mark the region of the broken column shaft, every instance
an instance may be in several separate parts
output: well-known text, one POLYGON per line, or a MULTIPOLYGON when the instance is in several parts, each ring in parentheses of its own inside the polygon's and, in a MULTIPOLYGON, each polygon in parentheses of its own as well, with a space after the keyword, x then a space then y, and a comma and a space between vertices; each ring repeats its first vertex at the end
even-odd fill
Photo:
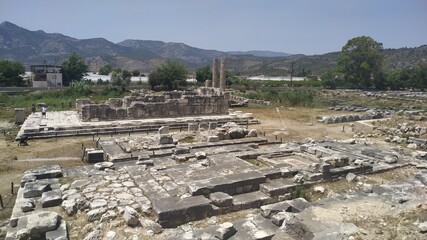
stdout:
POLYGON ((218 70, 218 59, 214 58, 213 60, 212 69, 212 86, 215 88, 219 88, 220 86, 218 70))

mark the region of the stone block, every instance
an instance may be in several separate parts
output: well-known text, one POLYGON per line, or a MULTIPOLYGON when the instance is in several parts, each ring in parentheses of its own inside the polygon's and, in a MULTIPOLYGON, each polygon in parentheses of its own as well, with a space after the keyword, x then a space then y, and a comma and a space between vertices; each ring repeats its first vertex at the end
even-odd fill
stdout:
POLYGON ((27 116, 25 108, 15 108, 15 124, 23 124, 27 116))
POLYGON ((88 148, 87 150, 86 148, 86 153, 85 155, 88 163, 94 163, 103 162, 104 160, 104 151, 102 150, 98 150, 90 148, 88 148))
POLYGON ((97 162, 99 163, 95 163, 94 166, 95 169, 102 171, 106 169, 114 169, 114 163, 112 162, 97 162))
POLYGON ((233 203, 233 197, 226 193, 220 192, 214 192, 216 193, 211 193, 209 197, 212 202, 215 206, 222 207, 227 207, 232 205, 233 203))
POLYGON ((261 206, 261 215, 266 218, 270 218, 274 215, 279 212, 290 212, 291 208, 291 206, 289 203, 285 202, 277 202, 279 203, 274 203, 272 204, 261 206))
POLYGON ((199 124, 199 130, 208 130, 209 128, 209 124, 206 122, 202 122, 200 123, 199 124))
POLYGON ((217 122, 209 122, 209 130, 215 130, 216 129, 218 125, 217 122))
POLYGON ((188 131, 191 132, 197 132, 199 129, 199 125, 194 123, 190 123, 189 125, 188 123, 188 131))
POLYGON ((177 155, 180 154, 185 154, 190 153, 190 148, 188 147, 180 147, 178 146, 173 149, 173 153, 177 155))
POLYGON ((173 139, 171 135, 167 134, 163 134, 159 135, 158 145, 159 144, 160 145, 169 144, 173 144, 173 139))
POLYGON ((169 126, 163 126, 159 128, 158 133, 158 134, 162 135, 160 134, 169 134, 170 128, 169 130, 169 126))
POLYGON ((19 203, 20 207, 22 212, 28 212, 34 210, 35 206, 35 204, 34 199, 30 198, 26 199, 25 198, 19 201, 19 203))
POLYGON ((29 198, 38 197, 42 196, 42 193, 45 192, 50 191, 51 189, 50 183, 43 181, 44 182, 38 181, 35 182, 31 182, 25 183, 23 193, 24 198, 29 198))
POLYGON ((44 238, 46 233, 50 231, 56 230, 60 225, 62 219, 58 214, 58 213, 50 211, 41 211, 43 212, 39 212, 31 214, 27 216, 27 220, 26 229, 28 229, 30 234, 30 239, 42 239, 44 238))
POLYGON ((67 240, 68 238, 66 223, 65 221, 61 221, 61 223, 57 229, 50 231, 46 232, 46 236, 45 234, 46 240, 67 240))
POLYGON ((210 215, 212 211, 211 201, 203 196, 195 196, 181 199, 174 197, 159 199, 152 201, 154 211, 157 215, 159 224, 163 227, 169 228, 173 228, 185 223, 192 221, 203 219, 210 215))
POLYGON ((139 216, 136 210, 131 207, 127 206, 125 206, 124 210, 123 217, 127 225, 132 227, 137 225, 140 223, 139 218, 139 216))
POLYGON ((62 201, 62 194, 61 190, 54 190, 50 191, 44 192, 43 191, 40 201, 43 208, 52 207, 61 205, 62 201))
POLYGON ((230 222, 224 222, 226 223, 222 223, 218 229, 217 229, 215 233, 215 237, 221 240, 225 240, 228 239, 236 233, 237 231, 234 227, 232 223, 230 222))
POLYGON ((219 137, 217 136, 208 136, 207 138, 207 142, 219 142, 219 137))
POLYGON ((26 171, 25 174, 26 175, 28 174, 36 177, 36 179, 37 179, 58 178, 63 176, 62 169, 59 165, 52 165, 48 166, 42 166, 35 169, 26 171))

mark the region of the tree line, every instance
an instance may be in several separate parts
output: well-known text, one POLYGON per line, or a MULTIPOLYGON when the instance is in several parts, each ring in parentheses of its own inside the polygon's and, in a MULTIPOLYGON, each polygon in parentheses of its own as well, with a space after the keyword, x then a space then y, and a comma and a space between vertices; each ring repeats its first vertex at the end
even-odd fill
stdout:
MULTIPOLYGON (((342 48, 337 64, 337 68, 325 72, 320 76, 323 87, 332 89, 341 88, 373 89, 382 90, 388 89, 392 90, 407 89, 424 91, 427 87, 427 63, 415 67, 390 70, 384 69, 384 64, 385 58, 383 54, 383 48, 382 44, 367 36, 360 36, 349 40, 342 48)), ((171 60, 166 60, 155 69, 148 77, 148 82, 152 90, 172 90, 184 88, 187 84, 186 80, 188 72, 183 64, 177 61, 171 60)), ((74 81, 81 81, 89 68, 82 57, 75 53, 73 53, 62 63, 63 85, 68 86, 74 81)), ((25 86, 25 83, 21 75, 25 73, 25 67, 20 63, 7 60, 2 60, 0 63, 0 86, 25 86)), ((110 82, 112 85, 121 87, 122 91, 130 84, 131 76, 142 76, 138 70, 131 71, 115 68, 108 64, 100 69, 99 73, 103 75, 111 75, 110 82)), ((211 65, 206 65, 195 70, 196 79, 199 84, 203 84, 205 80, 212 79, 211 65)), ((294 74, 308 77, 313 80, 316 76, 312 76, 311 71, 303 68, 297 70, 294 74)), ((231 85, 232 75, 227 71, 227 85, 231 85)))

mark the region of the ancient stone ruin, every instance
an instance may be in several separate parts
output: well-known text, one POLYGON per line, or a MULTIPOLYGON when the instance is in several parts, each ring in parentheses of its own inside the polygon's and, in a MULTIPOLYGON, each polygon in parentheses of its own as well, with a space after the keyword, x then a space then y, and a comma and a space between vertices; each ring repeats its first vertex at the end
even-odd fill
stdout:
POLYGON ((127 96, 122 99, 112 98, 108 101, 102 104, 91 104, 89 100, 85 99, 80 99, 76 100, 76 110, 80 112, 82 121, 103 121, 112 120, 135 119, 160 118, 192 116, 215 115, 221 115, 228 114, 228 104, 229 94, 223 92, 215 88, 200 88, 195 91, 183 91, 165 92, 161 95, 145 94, 136 94, 132 96, 127 96))

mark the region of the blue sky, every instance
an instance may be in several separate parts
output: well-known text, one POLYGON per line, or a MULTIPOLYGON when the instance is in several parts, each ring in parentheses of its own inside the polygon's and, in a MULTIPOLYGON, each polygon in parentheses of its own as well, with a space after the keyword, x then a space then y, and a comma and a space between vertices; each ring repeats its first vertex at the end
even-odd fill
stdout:
POLYGON ((267 50, 291 53, 318 54, 334 51, 340 51, 343 45, 352 37, 367 35, 382 43, 385 48, 416 47, 427 43, 427 0, 251 0, 121 0, 40 0, 0 0, 0 22, 8 21, 30 30, 43 30, 50 33, 55 32, 81 39, 101 37, 116 43, 126 39, 159 40, 167 42, 181 42, 195 47, 228 51, 267 50))

